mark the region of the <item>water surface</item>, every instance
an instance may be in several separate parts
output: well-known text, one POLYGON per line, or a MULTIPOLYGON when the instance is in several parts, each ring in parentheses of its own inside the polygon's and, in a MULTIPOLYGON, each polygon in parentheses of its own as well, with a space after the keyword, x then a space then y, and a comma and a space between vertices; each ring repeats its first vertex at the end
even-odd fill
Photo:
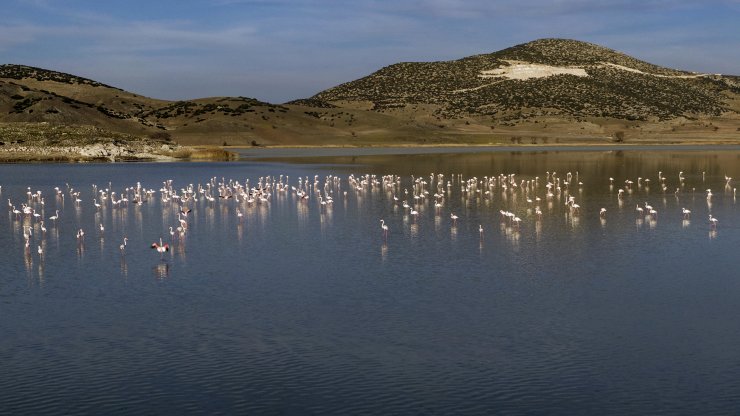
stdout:
POLYGON ((740 404, 740 335, 735 317, 740 316, 740 284, 737 258, 740 236, 734 177, 740 177, 740 152, 666 151, 583 151, 387 153, 324 155, 259 154, 231 163, 0 165, 1 196, 17 208, 27 202, 44 218, 45 234, 38 220, 8 211, 0 221, 0 374, 0 414, 102 413, 431 414, 728 414, 740 404), (273 183, 264 201, 217 197, 219 184, 259 186, 273 183), (131 197, 138 187, 155 190, 142 204, 100 201, 100 189, 131 197), (191 183, 199 200, 163 199, 160 189, 168 186, 180 196, 191 183), (189 208, 187 233, 178 235, 180 209, 189 208), (554 174, 562 189, 548 199, 545 186, 554 174), (161 238, 172 248, 162 256, 149 246, 161 238), (308 200, 296 196, 299 180, 308 186, 308 200), (500 214, 509 210, 522 220, 518 227, 500 214), (213 203, 196 190, 212 184, 213 203), (636 211, 647 203, 658 212, 654 217, 636 211), (382 183, 382 175, 398 175, 391 187, 382 183), (442 208, 433 206, 440 182, 442 208), (576 213, 566 203, 571 196, 580 207, 576 213), (709 214, 720 220, 715 229, 708 222, 709 214), (27 189, 44 197, 28 199, 27 189), (379 220, 390 227, 385 238, 379 220), (48 218, 59 211, 57 224, 48 218), (128 238, 124 253, 118 248, 128 238))

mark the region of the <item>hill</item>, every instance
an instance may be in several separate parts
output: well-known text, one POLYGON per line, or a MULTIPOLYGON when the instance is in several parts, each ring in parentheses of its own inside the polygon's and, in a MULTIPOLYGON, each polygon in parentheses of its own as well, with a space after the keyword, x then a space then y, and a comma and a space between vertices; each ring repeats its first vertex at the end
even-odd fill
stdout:
POLYGON ((561 39, 542 39, 494 52, 451 61, 398 63, 381 69, 365 77, 333 87, 308 98, 277 105, 246 97, 214 97, 172 102, 145 97, 86 78, 22 65, 0 65, 0 124, 28 125, 43 123, 53 126, 84 126, 86 132, 107 132, 189 145, 324 145, 502 143, 606 142, 623 140, 660 143, 695 141, 734 142, 740 138, 740 77, 694 73, 657 66, 591 43, 561 39))
POLYGON ((720 116, 725 112, 738 112, 728 101, 727 94, 740 94, 740 84, 737 77, 697 74, 659 67, 600 46, 580 41, 557 39, 542 39, 493 53, 444 62, 400 63, 386 67, 368 76, 318 93, 312 99, 331 103, 335 101, 370 101, 375 109, 394 108, 417 104, 431 104, 439 106, 435 114, 450 118, 472 115, 488 115, 513 120, 539 115, 565 115, 575 117, 605 117, 630 120, 669 119, 684 116, 720 116))

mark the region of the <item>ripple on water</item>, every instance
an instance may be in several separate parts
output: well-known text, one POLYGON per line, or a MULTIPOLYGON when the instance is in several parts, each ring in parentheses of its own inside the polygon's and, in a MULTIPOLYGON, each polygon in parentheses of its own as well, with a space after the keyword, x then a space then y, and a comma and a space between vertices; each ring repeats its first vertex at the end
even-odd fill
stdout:
MULTIPOLYGON (((244 210, 238 222, 233 199, 193 205, 189 233, 162 258, 148 247, 177 223, 178 205, 155 199, 139 207, 94 209, 88 203, 75 210, 67 201, 60 222, 46 236, 45 257, 24 258, 21 223, 11 215, 0 220, 0 299, 3 316, 0 323, 0 408, 12 414, 250 413, 331 414, 731 414, 739 400, 736 322, 740 289, 733 254, 740 241, 735 228, 736 202, 717 190, 711 208, 702 194, 683 190, 677 197, 638 187, 618 200, 617 191, 608 189, 608 175, 623 175, 622 179, 685 170, 688 186, 722 188, 723 174, 739 175, 736 156, 652 156, 636 153, 580 152, 578 158, 553 152, 529 154, 433 154, 415 157, 358 158, 361 165, 268 163, 140 165, 0 167, 4 197, 22 201, 27 185, 53 196, 54 178, 63 178, 87 197, 91 183, 111 182, 116 190, 139 178, 145 186, 159 188, 168 177, 178 186, 208 182, 211 177, 253 181, 278 172, 297 178, 339 174, 344 181, 334 192, 335 206, 321 208, 315 195, 304 205, 289 193, 244 210), (585 187, 573 192, 582 208, 578 217, 566 210, 565 196, 541 203, 543 215, 538 225, 524 194, 461 195, 461 182, 457 179, 438 216, 429 199, 414 219, 390 204, 393 194, 379 189, 349 190, 345 175, 356 170, 402 174, 403 188, 411 188, 411 177, 442 170, 468 178, 514 171, 524 181, 547 171, 579 171, 585 187), (633 207, 648 201, 660 210, 658 221, 637 221, 633 207), (500 220, 500 209, 512 210, 524 220, 518 229, 500 220), (710 234, 705 218, 710 212, 721 220, 717 234, 710 234), (83 252, 73 236, 80 227, 88 230, 83 252), (695 213, 688 225, 682 222, 681 208, 685 206, 695 213), (380 217, 391 227, 387 242, 381 236, 380 217), (125 234, 129 240, 124 259, 117 248, 125 234), (106 227, 104 240, 92 232, 100 222, 106 227), (450 211, 460 215, 455 228, 450 224, 450 211), (608 209, 604 222, 598 217, 599 207, 608 209), (703 169, 711 173, 702 183, 703 169)), ((46 216, 62 202, 48 198, 46 216)))

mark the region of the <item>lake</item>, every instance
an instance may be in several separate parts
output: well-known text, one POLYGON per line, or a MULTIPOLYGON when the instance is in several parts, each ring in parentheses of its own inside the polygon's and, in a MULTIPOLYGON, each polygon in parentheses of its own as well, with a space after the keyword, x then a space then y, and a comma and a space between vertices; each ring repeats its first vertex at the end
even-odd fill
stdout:
POLYGON ((0 414, 602 414, 729 414, 740 406, 740 274, 739 270, 740 220, 735 189, 740 173, 740 150, 558 149, 541 150, 439 149, 339 149, 329 150, 243 149, 241 161, 218 163, 28 164, 0 165, 0 194, 8 207, 0 222, 0 414))

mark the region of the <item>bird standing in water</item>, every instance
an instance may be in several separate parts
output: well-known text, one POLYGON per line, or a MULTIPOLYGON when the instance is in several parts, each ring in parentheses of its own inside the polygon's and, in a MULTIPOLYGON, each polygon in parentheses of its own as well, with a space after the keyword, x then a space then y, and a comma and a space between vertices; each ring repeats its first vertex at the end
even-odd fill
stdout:
POLYGON ((163 244, 162 238, 160 238, 158 243, 152 243, 151 248, 156 249, 156 251, 160 253, 161 257, 165 252, 169 251, 169 244, 165 243, 163 244))

